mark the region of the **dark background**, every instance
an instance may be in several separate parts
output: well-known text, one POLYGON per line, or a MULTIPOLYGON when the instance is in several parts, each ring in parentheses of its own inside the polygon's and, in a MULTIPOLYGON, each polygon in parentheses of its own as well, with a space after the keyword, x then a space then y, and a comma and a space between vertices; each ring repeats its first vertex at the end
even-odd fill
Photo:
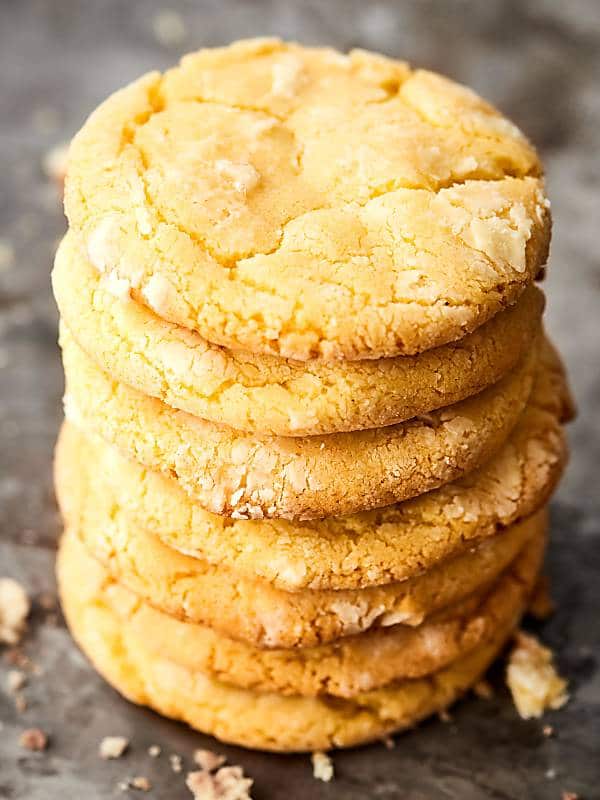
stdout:
POLYGON ((190 798, 181 775, 172 774, 165 754, 179 752, 188 768, 193 747, 215 745, 211 740, 124 702, 96 676, 71 642, 61 622, 40 607, 40 594, 54 589, 52 566, 58 527, 50 480, 51 450, 61 415, 62 377, 56 345, 56 314, 49 288, 52 252, 64 229, 58 189, 42 170, 44 155, 75 132, 91 109, 113 90, 147 70, 171 65, 182 52, 246 36, 276 34, 310 43, 375 49, 443 72, 483 93, 517 122, 545 156, 556 229, 546 288, 549 294, 548 327, 568 362, 581 415, 571 428, 572 464, 553 505, 553 542, 548 564, 560 610, 539 632, 554 649, 574 695, 566 708, 539 721, 520 721, 497 675, 498 692, 493 700, 467 699, 456 708, 451 722, 430 721, 414 733, 399 737, 394 751, 377 746, 334 755, 336 778, 330 786, 314 781, 308 757, 277 757, 217 746, 256 779, 255 798, 450 800, 546 800, 571 790, 587 800, 600 797, 600 503, 598 414, 600 410, 600 374, 598 363, 600 276, 599 248, 600 8, 599 0, 481 2, 318 0, 159 2, 152 0, 0 0, 0 573, 21 579, 36 600, 25 650, 43 673, 32 677, 25 691, 28 709, 20 715, 4 686, 8 664, 0 657, 0 798, 97 800, 118 796, 117 782, 131 775, 146 775, 154 785, 150 798, 190 798), (101 737, 117 733, 132 738, 131 752, 121 761, 101 762, 96 753, 101 737), (17 747, 20 730, 36 724, 51 733, 51 746, 45 754, 30 754, 17 747), (164 753, 156 762, 146 755, 147 746, 160 743, 164 753), (555 738, 544 738, 541 726, 549 721, 556 729, 555 738))

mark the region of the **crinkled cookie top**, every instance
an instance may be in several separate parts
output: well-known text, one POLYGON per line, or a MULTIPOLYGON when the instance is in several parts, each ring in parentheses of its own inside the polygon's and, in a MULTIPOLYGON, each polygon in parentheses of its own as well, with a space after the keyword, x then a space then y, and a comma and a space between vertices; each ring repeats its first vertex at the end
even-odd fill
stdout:
POLYGON ((461 337, 514 301, 535 276, 547 255, 550 221, 537 154, 519 131, 474 93, 442 77, 374 54, 354 50, 349 55, 261 38, 191 54, 166 74, 150 73, 112 96, 93 113, 72 144, 66 187, 66 212, 92 265, 106 274, 117 295, 145 304, 163 318, 196 330, 208 340, 233 348, 303 360, 316 357, 357 359, 412 354, 461 337))

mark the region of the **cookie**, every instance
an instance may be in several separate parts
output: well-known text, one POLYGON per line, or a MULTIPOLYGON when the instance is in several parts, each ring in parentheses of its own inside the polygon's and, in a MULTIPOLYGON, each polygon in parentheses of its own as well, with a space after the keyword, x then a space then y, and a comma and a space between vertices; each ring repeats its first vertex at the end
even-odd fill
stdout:
POLYGON ((260 650, 217 633, 209 628, 180 621, 156 610, 114 580, 105 568, 90 556, 76 537, 71 534, 63 537, 58 567, 59 578, 64 587, 79 586, 80 597, 100 595, 120 619, 123 632, 132 647, 137 643, 156 658, 167 652, 172 662, 226 684, 255 691, 307 696, 327 695, 348 698, 363 692, 381 688, 393 681, 417 678, 436 672, 491 639, 497 629, 516 625, 528 601, 542 562, 545 537, 535 536, 493 585, 438 613, 416 628, 398 625, 351 637, 321 647, 281 650, 260 650))
POLYGON ((132 524, 126 512, 106 489, 99 490, 95 478, 94 464, 61 458, 57 460, 55 480, 57 496, 66 528, 84 544, 89 553, 105 565, 116 579, 153 606, 178 618, 210 627, 228 636, 262 648, 308 647, 329 642, 377 627, 386 627, 397 624, 418 625, 430 614, 462 599, 492 582, 517 556, 528 541, 546 527, 546 514, 543 510, 458 555, 406 580, 361 589, 284 591, 263 580, 241 576, 226 566, 187 556, 164 545, 159 538, 132 524))
POLYGON ((110 285, 91 266, 70 233, 58 249, 53 276, 54 291, 61 315, 77 343, 102 369, 121 382, 195 416, 252 433, 288 436, 313 435, 380 427, 402 421, 474 395, 501 378, 517 364, 536 335, 543 306, 543 295, 534 286, 527 289, 516 305, 504 311, 460 341, 425 352, 417 356, 335 363, 316 360, 300 362, 233 351, 211 344, 192 331, 163 320, 128 296, 115 298, 110 285))
POLYGON ((79 427, 98 435, 144 465, 175 477, 191 498, 207 510, 239 519, 273 517, 304 519, 346 514, 394 503, 436 488, 479 466, 503 444, 525 407, 533 382, 537 350, 535 346, 508 376, 476 396, 420 418, 380 429, 311 437, 257 437, 180 412, 115 380, 101 370, 80 350, 63 326, 61 333, 66 380, 65 415, 79 427))
POLYGON ((296 359, 362 359, 414 354, 462 338, 517 299, 547 259, 550 219, 537 154, 518 129, 474 93, 438 75, 359 50, 348 55, 264 38, 191 54, 167 74, 150 73, 113 95, 92 114, 71 145, 64 201, 70 224, 93 264, 119 292, 152 309, 158 316, 198 332, 206 340, 235 349, 296 359))
POLYGON ((567 450, 561 421, 569 415, 569 399, 561 364, 548 350, 546 368, 539 370, 528 404, 504 446, 486 464, 457 481, 409 501, 375 511, 302 523, 283 520, 232 520, 206 511, 191 501, 176 481, 126 458, 97 437, 87 436, 66 422, 57 443, 57 471, 80 470, 92 463, 94 487, 100 497, 113 498, 134 525, 159 536, 170 547, 192 556, 229 567, 240 576, 262 578, 283 590, 357 588, 402 580, 460 552, 485 537, 531 513, 547 502, 565 465, 567 450))
POLYGON ((421 719, 447 707, 478 681, 513 632, 510 628, 497 630, 492 640, 436 673, 427 677, 393 682, 384 688, 359 694, 352 698, 286 696, 236 688, 171 661, 166 654, 150 652, 143 641, 131 641, 121 619, 100 592, 90 597, 82 581, 62 581, 59 574, 59 584, 63 609, 73 636, 97 669, 112 686, 132 702, 149 706, 163 715, 184 721, 194 728, 226 742, 271 751, 313 751, 361 744, 412 726, 421 719))

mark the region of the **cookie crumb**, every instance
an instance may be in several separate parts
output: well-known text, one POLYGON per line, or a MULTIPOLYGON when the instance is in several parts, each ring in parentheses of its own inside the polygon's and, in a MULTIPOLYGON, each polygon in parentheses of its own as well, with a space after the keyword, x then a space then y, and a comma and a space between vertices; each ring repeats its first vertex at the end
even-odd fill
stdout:
POLYGON ((185 26, 182 17, 175 11, 168 9, 162 9, 153 18, 152 25, 154 36, 158 43, 166 47, 175 46, 181 43, 185 37, 185 26))
POLYGON ((549 768, 545 773, 545 777, 549 780, 553 780, 556 778, 557 774, 556 769, 552 768, 549 768))
POLYGON ((391 750, 395 748, 396 747, 396 743, 394 739, 390 736, 387 736, 382 739, 382 743, 383 743, 386 749, 391 750))
POLYGON ((63 186, 67 170, 67 164, 69 147, 69 143, 62 143, 49 150, 44 156, 42 163, 43 170, 47 177, 56 182, 59 187, 63 186))
POLYGON ((481 699, 491 699, 494 695, 494 690, 492 686, 486 679, 482 679, 473 687, 473 691, 476 696, 481 699))
POLYGON ((182 757, 176 754, 172 754, 169 756, 169 760, 171 768, 174 773, 180 773, 182 770, 182 757))
POLYGON ((20 647, 11 647, 4 653, 4 661, 11 666, 24 670, 30 671, 32 668, 32 663, 28 656, 24 653, 20 647))
POLYGON ((563 791, 561 796, 561 800, 579 800, 579 795, 573 792, 567 791, 563 791))
POLYGON ((193 752, 193 759, 196 765, 198 765, 202 770, 213 771, 222 766, 226 762, 226 757, 215 753, 209 750, 198 749, 193 752))
POLYGON ((22 748, 34 751, 44 751, 48 745, 48 737, 40 728, 30 728, 22 732, 19 739, 19 743, 22 748))
POLYGON ((17 713, 21 714, 25 712, 27 708, 27 702, 25 696, 19 691, 15 696, 15 708, 17 713))
POLYGON ((253 784, 253 780, 244 776, 242 768, 238 766, 222 767, 215 773, 202 770, 188 773, 186 780, 186 785, 196 800, 251 800, 250 790, 253 784))
POLYGON ((162 750, 160 746, 158 745, 151 745, 148 749, 148 755, 153 758, 158 758, 161 754, 162 750))
POLYGON ((120 758, 126 751, 129 745, 129 741, 127 738, 120 736, 107 736, 102 739, 99 748, 99 755, 104 760, 120 758))
POLYGON ((555 607, 550 594, 550 582, 548 576, 542 575, 538 580, 530 600, 528 611, 534 618, 540 621, 544 621, 550 617, 555 611, 555 607))
POLYGON ((519 715, 524 719, 540 717, 546 709, 558 709, 565 705, 569 698, 567 691, 567 682, 559 676, 554 667, 552 652, 541 644, 534 636, 520 632, 515 636, 515 645, 509 656, 506 679, 519 715))
POLYGON ((15 645, 20 641, 25 628, 25 624, 30 608, 29 598, 21 585, 16 581, 10 578, 0 578, 0 643, 15 645))
POLYGON ((454 720, 452 716, 446 709, 442 709, 438 714, 438 716, 439 720, 443 723, 450 723, 454 720))
POLYGON ((129 783, 132 788, 146 792, 151 790, 152 786, 151 782, 144 776, 136 776, 129 781, 129 783))
POLYGON ((334 776, 334 769, 333 762, 327 754, 323 752, 313 752, 311 758, 313 769, 313 775, 315 779, 320 780, 324 782, 328 782, 332 780, 334 776))
POLYGON ((40 676, 44 674, 42 667, 38 664, 34 662, 31 662, 31 672, 36 676, 40 676))
POLYGON ((555 735, 555 731, 554 726, 546 724, 548 725, 544 725, 542 729, 542 733, 545 738, 551 738, 555 735))
POLYGON ((25 686, 27 678, 24 672, 20 670, 10 670, 7 675, 6 686, 8 690, 13 695, 25 686))

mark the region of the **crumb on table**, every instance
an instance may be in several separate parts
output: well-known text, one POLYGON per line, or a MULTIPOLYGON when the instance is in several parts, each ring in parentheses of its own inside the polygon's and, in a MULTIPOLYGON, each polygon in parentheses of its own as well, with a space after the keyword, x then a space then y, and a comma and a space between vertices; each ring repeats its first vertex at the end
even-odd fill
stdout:
POLYGON ((548 709, 559 709, 568 701, 567 683, 557 672, 554 666, 552 651, 540 644, 534 636, 520 632, 515 636, 515 644, 510 654, 507 670, 507 682, 519 715, 524 719, 539 717, 548 709))

